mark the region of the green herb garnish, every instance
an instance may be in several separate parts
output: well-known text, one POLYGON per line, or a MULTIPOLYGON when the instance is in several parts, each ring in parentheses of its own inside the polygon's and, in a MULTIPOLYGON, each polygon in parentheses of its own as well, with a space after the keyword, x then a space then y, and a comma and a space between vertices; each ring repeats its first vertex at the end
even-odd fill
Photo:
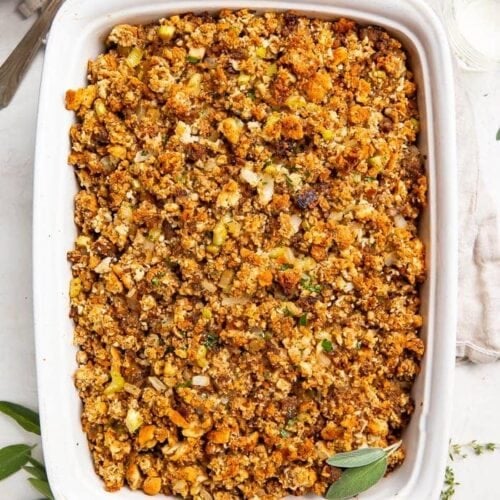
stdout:
POLYGON ((215 333, 209 332, 206 336, 203 342, 203 345, 208 349, 212 349, 216 347, 219 343, 220 339, 219 338, 215 333))
POLYGON ((301 315, 299 319, 299 325, 302 326, 307 326, 308 322, 307 313, 302 315, 301 315))
POLYGON ((317 293, 321 292, 322 288, 322 286, 318 284, 313 282, 311 277, 307 275, 304 275, 301 280, 300 284, 302 288, 309 291, 313 293, 317 293))
POLYGON ((440 496, 440 500, 448 500, 452 498, 455 493, 455 486, 457 486, 461 483, 456 482, 454 473, 453 469, 447 465, 445 473, 444 488, 441 492, 440 496))
POLYGON ((290 436, 290 432, 289 432, 285 429, 281 429, 280 431, 280 435, 282 438, 286 438, 290 436))
POLYGON ((152 278, 151 283, 152 285, 156 287, 160 285, 161 284, 161 280, 165 275, 167 273, 161 272, 159 273, 158 273, 152 278))
POLYGON ((285 263, 280 266, 280 271, 285 271, 294 267, 293 265, 288 263, 285 263))
POLYGON ((329 353, 333 351, 333 346, 331 341, 326 339, 323 339, 321 343, 321 348, 322 346, 323 351, 329 353))
POLYGON ((336 454, 328 459, 327 463, 332 466, 339 467, 344 469, 340 478, 329 487, 326 496, 326 500, 339 500, 353 497, 375 485, 386 473, 388 462, 388 457, 400 447, 402 441, 400 441, 386 448, 363 448, 349 452, 336 454))
POLYGON ((197 57, 188 55, 186 58, 187 62, 194 64, 196 64, 200 62, 200 59, 197 57))
POLYGON ((491 442, 485 443, 481 443, 476 440, 469 441, 471 442, 460 444, 456 443, 450 444, 449 451, 449 456, 452 461, 455 457, 465 458, 467 457, 467 450, 472 451, 476 455, 481 455, 485 452, 492 452, 500 448, 499 444, 491 442))

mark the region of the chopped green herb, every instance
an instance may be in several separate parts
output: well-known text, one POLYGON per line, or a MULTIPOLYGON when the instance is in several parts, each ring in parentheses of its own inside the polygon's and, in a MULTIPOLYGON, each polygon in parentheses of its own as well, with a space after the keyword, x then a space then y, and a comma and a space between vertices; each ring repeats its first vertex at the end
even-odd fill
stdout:
POLYGON ((192 56, 188 55, 186 58, 186 59, 189 63, 196 64, 200 62, 200 59, 197 57, 192 56))
POLYGON ((476 440, 473 440, 469 442, 464 444, 459 444, 455 443, 450 445, 449 450, 449 455, 451 460, 454 460, 455 457, 466 458, 467 456, 466 449, 472 450, 475 455, 480 455, 487 451, 492 452, 499 449, 500 445, 496 443, 491 442, 485 443, 481 443, 476 440))
POLYGON ((290 269, 294 267, 293 265, 288 263, 285 263, 280 266, 280 271, 284 271, 290 269))
POLYGON ((289 432, 285 429, 281 429, 280 431, 280 435, 282 438, 286 438, 290 436, 290 432, 289 432))
POLYGON ((322 288, 322 286, 318 284, 313 282, 311 277, 307 275, 304 275, 301 280, 300 284, 302 288, 309 291, 313 293, 317 293, 321 292, 322 288))
POLYGON ((211 332, 206 335, 206 336, 203 342, 203 345, 208 349, 212 349, 216 347, 219 343, 219 337, 215 334, 211 332))
POLYGON ((299 319, 299 325, 302 326, 307 326, 308 322, 307 313, 302 315, 301 315, 299 319))
POLYGON ((369 182, 373 182, 377 180, 375 177, 367 176, 366 175, 365 180, 369 182))
POLYGON ((257 99, 256 98, 256 94, 254 90, 252 89, 247 92, 247 97, 248 97, 253 100, 257 99))
POLYGON ((444 488, 441 492, 440 496, 440 500, 450 500, 455 493, 455 486, 457 486, 461 483, 456 482, 454 473, 453 469, 447 465, 445 473, 444 488))
POLYGON ((321 344, 323 351, 329 353, 333 351, 333 346, 331 341, 326 339, 323 339, 321 343, 321 344))
POLYGON ((283 313, 285 317, 292 317, 294 316, 290 310, 286 307, 282 310, 282 314, 283 313))
POLYGON ((165 275, 167 273, 161 272, 159 272, 152 278, 151 283, 155 287, 160 285, 161 281, 161 280, 165 275))

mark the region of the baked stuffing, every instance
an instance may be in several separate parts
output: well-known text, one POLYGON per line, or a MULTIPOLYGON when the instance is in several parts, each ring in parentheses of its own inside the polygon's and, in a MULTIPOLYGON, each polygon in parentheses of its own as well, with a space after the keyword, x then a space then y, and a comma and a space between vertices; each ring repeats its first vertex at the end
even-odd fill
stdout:
MULTIPOLYGON (((419 126, 415 82, 400 42, 378 27, 362 26, 348 19, 328 20, 310 19, 291 12, 256 14, 248 10, 174 16, 149 25, 116 25, 107 38, 106 51, 88 64, 88 86, 67 92, 66 105, 78 117, 70 132, 72 148, 69 158, 80 186, 75 198, 75 220, 79 233, 69 257, 72 267, 70 294, 78 367, 74 380, 83 404, 82 419, 96 470, 110 492, 122 487, 197 499, 274 499, 313 492, 322 496, 340 472, 324 463, 332 454, 365 446, 387 446, 399 440, 414 408, 410 392, 425 347, 420 339, 419 286, 425 276, 424 248, 417 232, 418 217, 426 200, 426 179, 416 141, 419 126)), ((390 457, 391 468, 404 461, 402 448, 390 457)))

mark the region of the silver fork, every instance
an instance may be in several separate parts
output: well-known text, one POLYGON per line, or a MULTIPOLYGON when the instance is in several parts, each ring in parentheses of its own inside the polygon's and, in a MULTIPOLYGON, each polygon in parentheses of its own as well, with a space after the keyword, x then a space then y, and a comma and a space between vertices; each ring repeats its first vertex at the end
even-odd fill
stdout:
POLYGON ((49 0, 45 8, 24 37, 4 62, 0 68, 0 109, 5 107, 9 104, 15 93, 25 73, 43 41, 59 8, 64 0, 49 0))

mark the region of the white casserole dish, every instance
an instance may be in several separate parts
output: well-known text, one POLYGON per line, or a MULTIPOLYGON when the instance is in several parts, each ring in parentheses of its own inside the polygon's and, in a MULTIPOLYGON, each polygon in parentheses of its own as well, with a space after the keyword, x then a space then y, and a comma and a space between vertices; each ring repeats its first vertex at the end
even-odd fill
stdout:
MULTIPOLYGON (((256 10, 297 10, 312 17, 349 17, 361 23, 381 25, 402 41, 409 53, 419 87, 419 102, 423 128, 419 145, 427 157, 426 165, 429 183, 429 203, 422 221, 421 235, 427 247, 428 279, 422 290, 423 336, 426 342, 425 358, 413 391, 416 407, 412 420, 404 435, 407 456, 404 465, 361 497, 374 500, 400 499, 429 500, 437 498, 442 484, 447 452, 455 351, 457 246, 455 144, 455 124, 452 68, 445 34, 435 14, 420 0, 317 0, 313 2, 260 0, 214 0, 210 2, 179 0, 66 0, 53 25, 46 52, 38 119, 34 200, 34 312, 40 409, 45 460, 52 489, 58 500, 104 500, 114 498, 103 490, 103 484, 94 472, 86 440, 80 425, 80 403, 72 378, 76 366, 72 322, 69 318, 68 286, 70 278, 70 267, 66 260, 66 253, 72 246, 76 232, 73 220, 73 197, 76 191, 74 175, 66 160, 70 147, 68 133, 74 115, 64 109, 64 91, 85 85, 87 60, 102 51, 102 41, 113 25, 123 22, 140 23, 183 12, 251 7, 256 10)), ((147 498, 125 488, 118 494, 120 499, 147 498)))

